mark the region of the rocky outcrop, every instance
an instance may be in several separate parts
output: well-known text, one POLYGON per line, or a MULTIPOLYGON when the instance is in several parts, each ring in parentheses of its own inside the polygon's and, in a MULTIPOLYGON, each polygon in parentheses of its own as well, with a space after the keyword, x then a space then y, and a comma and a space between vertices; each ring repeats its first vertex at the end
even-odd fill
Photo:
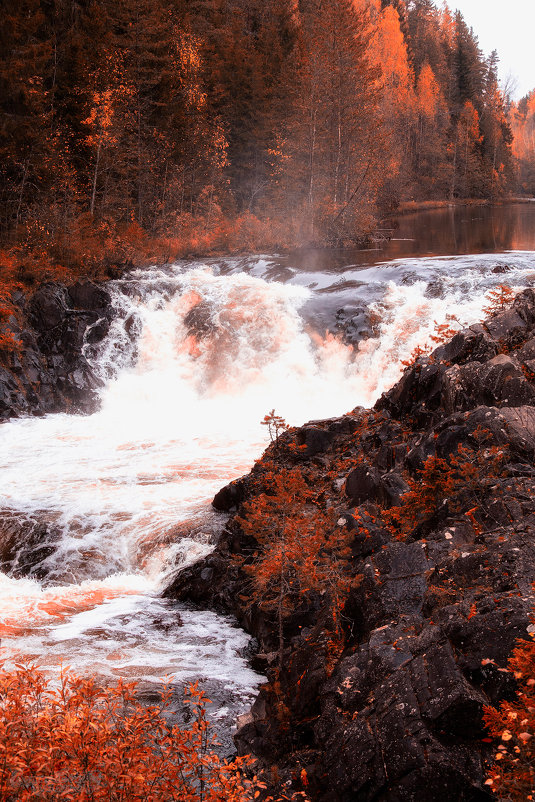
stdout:
POLYGON ((55 283, 42 284, 29 298, 19 292, 12 297, 20 313, 10 321, 13 332, 23 345, 19 353, 4 354, 0 367, 0 421, 21 415, 41 415, 52 412, 92 412, 96 405, 96 389, 101 385, 84 355, 84 346, 98 343, 107 335, 113 314, 109 293, 104 288, 86 280, 78 282, 68 287, 55 283))
POLYGON ((310 798, 322 802, 435 802, 440 799, 482 802, 493 798, 485 784, 486 764, 493 750, 482 724, 482 708, 514 693, 516 681, 505 668, 516 639, 526 637, 534 602, 532 586, 535 571, 535 293, 529 289, 518 296, 510 309, 458 334, 429 357, 419 358, 372 410, 357 409, 342 418, 313 422, 282 435, 249 474, 217 494, 216 508, 238 512, 229 521, 216 550, 203 561, 179 573, 165 595, 232 612, 258 641, 257 664, 269 675, 250 713, 241 720, 236 739, 238 752, 257 755, 269 781, 288 795, 305 787, 310 798), (283 671, 277 672, 276 620, 252 600, 243 566, 259 546, 243 521, 252 513, 266 473, 298 466, 312 489, 314 506, 336 511, 337 523, 352 537, 350 571, 357 578, 344 603, 344 647, 334 655, 329 644, 325 600, 311 593, 285 614, 283 671))

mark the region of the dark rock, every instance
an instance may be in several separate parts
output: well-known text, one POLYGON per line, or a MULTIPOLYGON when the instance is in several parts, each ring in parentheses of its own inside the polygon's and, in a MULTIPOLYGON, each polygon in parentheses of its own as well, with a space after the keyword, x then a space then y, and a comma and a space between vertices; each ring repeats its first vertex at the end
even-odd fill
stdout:
POLYGON ((68 295, 73 307, 78 309, 96 312, 106 316, 109 312, 111 304, 111 296, 104 288, 90 281, 79 281, 68 288, 68 295))
POLYGON ((381 481, 378 471, 363 462, 355 467, 346 478, 345 489, 346 494, 353 504, 357 505, 365 501, 378 499, 381 493, 381 481))
POLYGON ((513 307, 516 312, 525 322, 531 330, 535 324, 535 292, 532 288, 528 288, 518 294, 515 298, 513 303, 513 307))
POLYGON ((242 480, 235 480, 224 487, 216 494, 212 502, 212 506, 217 510, 227 512, 234 508, 237 509, 243 500, 244 496, 244 486, 242 480))
POLYGON ((337 310, 336 314, 335 331, 341 333, 345 342, 351 345, 356 345, 362 340, 374 336, 375 332, 376 321, 374 315, 369 310, 361 306, 348 305, 337 310))
POLYGON ((399 505, 403 495, 409 491, 409 486, 401 474, 395 471, 391 471, 380 478, 380 495, 383 506, 387 508, 399 505))
POLYGON ((328 449, 332 442, 335 434, 331 431, 322 429, 316 426, 308 425, 297 430, 296 441, 299 446, 306 446, 304 452, 304 456, 311 457, 324 452, 328 449))
POLYGON ((528 325, 519 312, 514 309, 510 309, 487 319, 485 325, 490 334, 494 340, 512 345, 524 339, 528 329, 528 325))
POLYGON ((106 317, 102 317, 85 329, 85 342, 91 344, 95 344, 102 341, 108 334, 110 327, 110 322, 106 317))
POLYGON ((508 355, 500 354, 482 364, 478 363, 469 363, 463 366, 449 369, 446 374, 448 388, 445 393, 444 406, 447 411, 453 411, 457 409, 469 409, 479 405, 512 406, 519 406, 535 402, 535 388, 526 378, 517 359, 508 355))
POLYGON ((208 335, 212 333, 216 330, 217 326, 213 319, 213 310, 207 302, 200 302, 191 309, 184 317, 184 325, 188 334, 200 338, 208 335))
POLYGON ((495 356, 498 352, 498 346, 491 338, 485 329, 479 325, 475 325, 456 334, 451 340, 437 348, 434 353, 435 358, 446 363, 455 364, 462 364, 468 361, 484 361, 495 356))
POLYGON ((54 553, 60 534, 54 527, 43 518, 39 519, 39 513, 27 516, 17 511, 4 510, 0 514, 0 570, 15 578, 28 577, 43 579, 48 575, 45 565, 46 559, 54 553))
POLYGON ((101 385, 83 354, 85 346, 99 343, 107 336, 113 314, 110 295, 106 290, 90 281, 81 281, 68 288, 60 284, 47 283, 38 288, 28 302, 22 293, 15 298, 20 306, 21 323, 13 323, 13 330, 23 343, 22 354, 12 354, 0 369, 0 420, 23 414, 41 415, 57 411, 93 412, 98 402, 96 391, 101 385))
POLYGON ((142 328, 142 323, 141 319, 139 315, 135 313, 131 313, 126 319, 124 323, 124 327, 126 332, 131 339, 135 339, 139 334, 142 328))
POLYGON ((315 802, 433 802, 444 799, 471 802, 492 802, 485 785, 487 762, 495 749, 483 741, 482 707, 515 695, 514 677, 504 669, 518 638, 526 638, 533 604, 532 586, 535 564, 535 290, 519 294, 512 308, 460 333, 427 358, 419 358, 373 409, 326 421, 313 421, 298 430, 289 430, 241 482, 239 495, 232 487, 221 490, 223 509, 237 508, 213 554, 178 574, 166 595, 232 612, 259 643, 259 663, 269 675, 250 714, 243 718, 235 740, 240 753, 253 753, 264 765, 275 796, 303 790, 298 780, 304 765, 308 778, 307 795, 315 802), (301 465, 310 493, 306 514, 334 513, 332 539, 347 533, 347 577, 351 584, 340 618, 344 651, 336 651, 328 589, 288 597, 284 615, 282 669, 279 675, 276 613, 263 611, 250 597, 250 575, 241 568, 259 548, 249 527, 246 535, 239 524, 263 489, 262 476, 274 467, 282 470, 301 465), (433 455, 445 462, 424 477, 420 473, 433 455), (409 487, 413 492, 414 522, 402 500, 409 487), (272 765, 276 763, 280 784, 273 782, 272 765), (462 448, 467 462, 452 461, 462 448))
POLYGON ((38 333, 48 335, 62 323, 66 316, 67 304, 67 294, 64 286, 50 283, 43 285, 36 291, 31 299, 29 306, 30 321, 38 333))
POLYGON ((332 790, 333 799, 360 799, 435 800, 445 788, 453 794, 452 799, 483 799, 480 782, 481 764, 464 745, 468 739, 482 735, 480 726, 471 732, 466 730, 466 719, 478 720, 486 698, 470 686, 457 666, 451 647, 436 627, 420 629, 422 625, 409 618, 394 626, 388 626, 371 632, 367 644, 340 662, 324 693, 322 714, 314 730, 320 746, 329 757, 325 765, 328 777, 325 785, 332 790), (340 731, 340 707, 345 730, 340 731), (420 784, 426 776, 431 783, 420 784), (452 741, 457 742, 454 751, 450 745, 452 741))

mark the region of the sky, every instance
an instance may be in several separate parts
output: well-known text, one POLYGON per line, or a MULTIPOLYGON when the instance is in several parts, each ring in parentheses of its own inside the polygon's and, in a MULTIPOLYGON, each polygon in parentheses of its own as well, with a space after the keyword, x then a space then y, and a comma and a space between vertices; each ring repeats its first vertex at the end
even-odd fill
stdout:
POLYGON ((517 78, 518 87, 515 93, 515 99, 519 99, 535 88, 535 49, 534 45, 535 25, 535 0, 451 0, 448 4, 452 10, 459 9, 468 25, 473 28, 484 54, 488 56, 493 49, 497 50, 500 58, 499 73, 501 82, 511 73, 517 78))

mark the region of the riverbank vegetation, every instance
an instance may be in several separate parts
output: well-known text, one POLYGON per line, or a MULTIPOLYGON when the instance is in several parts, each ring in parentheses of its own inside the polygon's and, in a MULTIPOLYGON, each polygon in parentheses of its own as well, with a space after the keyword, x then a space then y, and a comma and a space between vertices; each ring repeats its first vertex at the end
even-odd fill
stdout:
POLYGON ((142 261, 171 259, 198 253, 277 248, 304 243, 354 244, 374 228, 378 217, 396 208, 400 201, 467 198, 497 198, 516 186, 510 118, 512 112, 523 187, 528 192, 530 100, 513 107, 497 83, 497 54, 485 58, 462 16, 427 0, 333 0, 329 5, 311 0, 273 0, 268 4, 255 0, 153 0, 72 4, 61 1, 24 0, 6 12, 1 34, 0 79, 3 123, 0 133, 0 246, 17 260, 23 282, 38 267, 67 268, 86 274, 142 261))
POLYGON ((228 764, 214 753, 206 713, 207 698, 194 684, 189 690, 190 721, 186 726, 170 726, 164 717, 171 697, 165 693, 161 707, 142 705, 136 698, 135 685, 122 683, 103 689, 95 681, 66 673, 62 675, 59 687, 55 688, 35 666, 19 666, 15 672, 0 672, 0 800, 112 800, 119 802, 178 800, 182 802, 243 802, 252 798, 251 785, 242 775, 248 761, 240 758, 228 764))

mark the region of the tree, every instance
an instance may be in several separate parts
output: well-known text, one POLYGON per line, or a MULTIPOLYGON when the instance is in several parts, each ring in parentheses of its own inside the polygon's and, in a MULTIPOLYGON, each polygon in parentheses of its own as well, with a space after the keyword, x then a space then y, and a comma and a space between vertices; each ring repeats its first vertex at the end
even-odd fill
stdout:
POLYGON ((8 231, 19 225, 25 217, 27 207, 45 192, 49 185, 39 180, 40 166, 48 152, 50 141, 50 103, 46 80, 51 58, 51 45, 44 15, 39 0, 23 0, 15 5, 4 0, 0 6, 2 13, 2 24, 0 34, 0 109, 2 120, 0 131, 0 230, 8 231))
POLYGON ((446 159, 447 149, 447 135, 449 124, 449 116, 446 102, 430 65, 426 62, 422 67, 416 86, 416 117, 413 136, 413 167, 414 183, 419 186, 418 192, 425 198, 443 195, 447 192, 449 171, 446 159))
POLYGON ((351 579, 349 568, 351 534, 344 528, 337 526, 333 511, 322 512, 314 503, 311 492, 299 468, 278 470, 274 466, 262 477, 264 491, 255 497, 254 502, 246 503, 237 521, 244 532, 254 540, 253 554, 243 565, 243 569, 251 578, 250 600, 263 610, 276 616, 278 636, 278 663, 280 672, 283 666, 286 616, 303 600, 311 595, 326 594, 330 610, 332 638, 338 643, 342 636, 341 615, 346 595, 355 578, 351 579))
POLYGON ((367 205, 374 200, 380 164, 381 141, 377 134, 380 123, 378 111, 380 69, 371 63, 368 48, 370 21, 366 9, 358 9, 348 0, 336 0, 328 5, 317 0, 304 0, 299 7, 300 36, 298 45, 297 72, 293 102, 293 113, 285 127, 284 173, 280 181, 280 190, 287 199, 288 212, 297 208, 304 237, 314 240, 320 234, 337 242, 366 228, 367 205))
POLYGON ((409 178, 411 162, 411 132, 415 111, 414 79, 402 27, 400 12, 405 10, 404 3, 385 3, 382 11, 376 16, 374 33, 369 46, 370 59, 381 68, 382 73, 381 84, 382 88, 381 113, 389 146, 387 159, 388 167, 379 195, 379 206, 386 211, 393 209, 399 202, 409 178))
POLYGON ((510 113, 510 117, 513 136, 513 142, 512 146, 514 155, 518 161, 518 181, 520 189, 527 194, 535 196, 535 90, 523 98, 517 104, 512 106, 510 113))
POLYGON ((464 198, 478 196, 483 194, 482 183, 481 144, 482 140, 479 123, 479 114, 470 101, 466 101, 454 124, 453 159, 450 198, 459 197, 464 198))
POLYGON ((512 135, 506 112, 504 94, 499 86, 497 68, 499 59, 495 50, 487 61, 487 71, 483 98, 484 104, 481 119, 481 130, 482 134, 484 174, 486 178, 486 195, 492 197, 504 194, 512 177, 512 155, 511 151, 512 135))

